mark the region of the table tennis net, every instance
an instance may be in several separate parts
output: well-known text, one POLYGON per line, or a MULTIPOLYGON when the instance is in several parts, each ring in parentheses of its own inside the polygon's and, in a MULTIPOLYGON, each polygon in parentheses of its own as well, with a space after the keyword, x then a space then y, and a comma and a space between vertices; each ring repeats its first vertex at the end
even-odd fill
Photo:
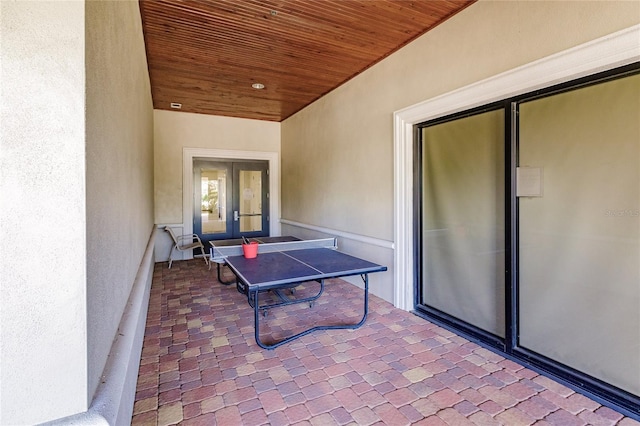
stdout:
MULTIPOLYGON (((271 243, 261 243, 258 247, 258 255, 262 253, 277 252, 306 249, 319 248, 337 249, 337 238, 326 238, 324 239, 305 240, 271 243)), ((212 247, 210 250, 211 260, 218 263, 223 262, 226 257, 243 255, 242 245, 235 245, 231 246, 212 247)))

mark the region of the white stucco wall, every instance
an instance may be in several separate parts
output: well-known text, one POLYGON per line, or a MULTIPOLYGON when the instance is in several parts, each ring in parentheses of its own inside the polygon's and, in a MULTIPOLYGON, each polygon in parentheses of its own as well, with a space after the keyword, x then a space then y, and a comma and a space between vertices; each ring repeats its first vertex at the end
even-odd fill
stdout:
MULTIPOLYGON (((479 1, 282 123, 282 218, 289 221, 394 242, 394 226, 393 113, 398 110, 616 31, 640 23, 640 3, 622 1, 602 2, 510 2, 479 1)), ((391 269, 380 284, 373 285, 373 293, 393 302, 392 274, 391 269)), ((393 249, 389 248, 381 255, 376 247, 376 260, 390 266, 394 263, 393 249)), ((367 253, 370 249, 361 244, 360 252, 367 253)))
MULTIPOLYGON (((0 424, 34 424, 86 412, 99 383, 153 227, 153 114, 138 2, 0 2, 2 131, 0 209, 1 247, 0 424)), ((113 407, 119 412, 131 413, 137 368, 132 378, 115 380, 125 386, 118 389, 113 407)))
POLYGON ((1 1, 0 6, 1 109, 0 194, 0 257, 2 267, 0 273, 0 366, 0 425, 31 424, 87 410, 86 276, 85 239, 85 112, 84 34, 85 20, 84 2, 51 2, 1 1))
POLYGON ((90 401, 98 385, 142 258, 153 228, 153 109, 139 7, 137 1, 87 1, 86 6, 86 149, 87 267, 87 303, 88 397, 90 401))
POLYGON ((223 150, 274 152, 280 152, 280 123, 265 121, 216 116, 160 110, 154 110, 154 123, 155 191, 155 221, 159 224, 183 224, 183 200, 182 175, 183 147, 223 150))

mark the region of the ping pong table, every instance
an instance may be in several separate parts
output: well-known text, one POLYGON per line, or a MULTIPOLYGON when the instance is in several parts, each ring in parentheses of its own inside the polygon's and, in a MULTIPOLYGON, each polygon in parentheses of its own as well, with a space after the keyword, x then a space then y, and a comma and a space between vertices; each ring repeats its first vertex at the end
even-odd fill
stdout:
MULTIPOLYGON (((230 285, 235 283, 237 281, 225 281, 222 277, 222 267, 228 264, 224 261, 224 256, 216 258, 214 258, 214 249, 217 248, 240 246, 243 244, 243 239, 226 239, 224 240, 214 240, 210 241, 211 248, 210 251, 210 259, 213 259, 213 263, 217 263, 217 278, 220 283, 224 285, 230 285)), ((259 244, 288 242, 301 240, 299 238, 291 236, 281 236, 271 237, 267 236, 265 237, 252 237, 247 240, 254 242, 258 242, 259 244)), ((237 254, 237 249, 231 249, 231 253, 237 254)), ((211 261, 209 264, 209 269, 211 269, 211 261)), ((230 251, 222 249, 226 253, 230 251)), ((239 254, 243 254, 240 249, 239 254)))
POLYGON ((225 263, 235 275, 236 287, 239 292, 246 295, 249 304, 254 311, 255 342, 264 349, 272 349, 315 331, 333 329, 357 329, 365 323, 368 312, 368 274, 387 270, 387 266, 382 266, 338 251, 336 238, 325 239, 269 242, 259 244, 257 258, 246 259, 242 254, 242 246, 211 241, 210 259, 218 264, 225 263), (260 311, 266 312, 270 309, 282 306, 301 303, 309 303, 310 307, 323 294, 326 279, 351 276, 360 275, 364 284, 363 295, 364 299, 363 316, 357 323, 345 325, 317 325, 274 343, 264 343, 260 336, 260 311), (280 291, 284 289, 293 289, 300 284, 314 281, 320 284, 318 293, 304 297, 284 297, 280 291), (260 305, 260 294, 268 291, 274 291, 280 297, 277 301, 260 305))

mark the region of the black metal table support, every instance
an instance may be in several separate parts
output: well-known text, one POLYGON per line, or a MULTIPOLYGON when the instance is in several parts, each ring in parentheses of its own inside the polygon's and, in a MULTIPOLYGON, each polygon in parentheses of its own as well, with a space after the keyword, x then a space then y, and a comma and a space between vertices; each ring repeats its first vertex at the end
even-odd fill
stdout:
POLYGON ((220 283, 224 285, 230 285, 236 282, 236 280, 235 279, 230 281, 225 281, 222 279, 221 270, 221 269, 226 263, 215 262, 217 263, 217 278, 220 283))
MULTIPOLYGON (((259 309, 265 311, 276 307, 294 304, 305 303, 311 303, 318 299, 324 293, 324 280, 313 280, 321 285, 317 294, 299 299, 292 299, 285 296, 282 292, 282 290, 288 289, 292 291, 299 285, 303 284, 303 282, 292 284, 278 288, 258 291, 262 293, 269 292, 273 292, 278 297, 280 301, 275 303, 259 306, 259 309)), ((240 282, 237 283, 237 288, 239 292, 246 295, 249 305, 253 308, 255 304, 255 292, 249 292, 244 284, 240 282)))
MULTIPOLYGON (((260 338, 259 324, 260 324, 259 311, 265 307, 259 306, 259 290, 253 290, 247 289, 247 296, 250 304, 253 297, 255 339, 260 348, 271 350, 289 342, 318 330, 343 329, 356 329, 360 327, 365 323, 368 313, 368 274, 362 274, 361 277, 364 283, 364 302, 363 315, 360 321, 356 324, 344 325, 333 325, 315 326, 277 342, 270 344, 264 344, 260 338)), ((279 306, 307 302, 307 299, 317 299, 322 293, 324 289, 324 280, 321 280, 321 289, 318 294, 309 298, 288 301, 290 302, 267 305, 267 309, 279 306)))

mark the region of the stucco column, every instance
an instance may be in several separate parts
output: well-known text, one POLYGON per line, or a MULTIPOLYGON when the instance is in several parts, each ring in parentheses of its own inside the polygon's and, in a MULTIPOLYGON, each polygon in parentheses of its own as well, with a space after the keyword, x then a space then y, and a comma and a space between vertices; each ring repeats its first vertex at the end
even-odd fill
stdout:
POLYGON ((85 40, 85 1, 54 2, 4 1, 0 3, 1 116, 0 134, 0 242, 2 265, 0 273, 0 424, 33 424, 85 411, 88 404, 87 392, 85 210, 85 40))

